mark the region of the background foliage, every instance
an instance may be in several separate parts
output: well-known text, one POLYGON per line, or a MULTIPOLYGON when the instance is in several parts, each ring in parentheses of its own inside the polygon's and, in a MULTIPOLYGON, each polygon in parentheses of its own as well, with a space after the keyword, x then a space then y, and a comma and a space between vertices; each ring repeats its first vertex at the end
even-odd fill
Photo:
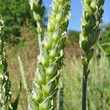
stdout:
MULTIPOLYGON (((25 67, 26 73, 29 83, 30 88, 32 88, 31 86, 36 69, 37 61, 37 57, 39 53, 37 41, 36 32, 33 32, 32 28, 26 27, 26 26, 21 29, 21 33, 24 39, 24 42, 21 42, 17 45, 13 47, 6 46, 7 54, 8 67, 8 71, 9 71, 12 84, 12 94, 14 93, 13 97, 12 97, 14 101, 19 89, 18 85, 20 80, 22 81, 22 79, 20 73, 18 61, 17 58, 19 54, 21 56, 25 67)), ((63 66, 62 71, 62 75, 64 83, 64 110, 80 110, 81 108, 81 102, 82 84, 81 80, 82 72, 82 66, 80 57, 83 53, 83 52, 79 47, 79 45, 77 41, 76 42, 69 36, 67 41, 67 45, 66 45, 64 62, 65 66, 63 66), (74 44, 71 43, 75 42, 74 43, 74 44)), ((88 84, 88 93, 89 93, 87 97, 87 110, 103 110, 103 106, 105 110, 109 110, 110 108, 110 94, 109 96, 110 90, 110 83, 109 76, 110 78, 109 70, 110 66, 108 62, 110 62, 109 61, 106 56, 105 57, 101 50, 100 52, 100 56, 102 57, 98 58, 97 56, 99 53, 99 47, 98 49, 95 45, 96 51, 94 57, 90 63, 91 73, 89 77, 88 84)), ((23 87, 22 90, 20 98, 19 106, 18 110, 22 110, 27 109, 26 91, 23 87)), ((78 36, 76 35, 75 39, 78 36)))
POLYGON ((110 57, 110 47, 109 49, 110 45, 110 24, 107 24, 102 26, 102 30, 101 34, 102 40, 99 42, 105 52, 105 53, 108 57, 109 59, 110 57))
MULTIPOLYGON (((3 19, 5 22, 5 37, 7 42, 12 42, 13 40, 16 41, 17 36, 21 36, 22 34, 23 42, 21 41, 16 45, 12 46, 6 45, 7 58, 8 64, 8 71, 9 71, 12 84, 12 94, 15 93, 12 98, 14 100, 17 94, 19 89, 18 84, 19 86, 19 81, 22 80, 21 78, 18 61, 17 58, 19 54, 22 57, 26 72, 27 77, 29 81, 29 87, 32 83, 32 81, 36 70, 37 60, 37 55, 39 54, 36 33, 31 25, 35 26, 35 23, 33 19, 31 14, 29 5, 28 0, 0 0, 0 13, 3 17, 3 19), (25 26, 23 25, 26 24, 25 26)), ((96 50, 94 57, 90 63, 91 73, 89 77, 87 102, 88 110, 110 110, 110 79, 109 81, 110 75, 110 63, 109 65, 110 59, 107 58, 110 56, 110 24, 109 24, 102 26, 102 30, 101 34, 102 40, 98 42, 106 54, 106 57, 100 49, 95 46, 96 50), (100 58, 97 57, 98 54, 100 54, 100 58)), ((82 88, 81 90, 82 84, 81 85, 82 66, 80 57, 83 53, 83 52, 79 47, 79 32, 73 30, 69 30, 68 32, 68 36, 67 43, 65 51, 65 58, 64 62, 65 66, 63 66, 62 71, 62 75, 64 83, 64 110, 80 110, 81 108, 81 96, 82 88)), ((18 110, 27 110, 27 103, 26 92, 24 88, 22 88, 18 110)))
POLYGON ((5 27, 4 29, 5 37, 7 41, 8 42, 12 42, 10 41, 15 40, 15 36, 20 36, 21 32, 20 34, 20 30, 21 26, 22 26, 27 23, 27 24, 35 26, 35 23, 33 17, 32 19, 32 14, 30 10, 29 4, 28 2, 30 1, 26 0, 0 0, 0 15, 4 16, 3 17, 4 22, 5 20, 5 27))

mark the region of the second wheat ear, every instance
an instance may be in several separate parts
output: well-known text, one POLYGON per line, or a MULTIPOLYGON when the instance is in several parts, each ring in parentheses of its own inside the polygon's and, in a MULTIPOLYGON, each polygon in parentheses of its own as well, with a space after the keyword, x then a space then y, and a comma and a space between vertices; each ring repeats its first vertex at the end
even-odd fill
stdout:
POLYGON ((20 84, 20 88, 17 98, 13 101, 15 102, 12 102, 11 97, 12 95, 10 90, 11 86, 11 84, 9 78, 9 73, 7 71, 7 66, 8 68, 7 64, 8 66, 6 59, 6 54, 4 46, 4 33, 3 35, 4 31, 3 33, 4 26, 4 22, 0 16, 0 110, 17 110, 19 98, 21 89, 21 85, 20 84))
POLYGON ((100 29, 101 30, 99 26, 102 21, 102 16, 104 11, 103 8, 102 10, 103 6, 105 0, 84 0, 84 2, 82 2, 83 14, 83 19, 81 19, 81 27, 80 42, 80 46, 84 51, 84 56, 82 56, 83 72, 83 77, 82 98, 82 110, 86 110, 86 94, 87 82, 88 76, 90 72, 90 69, 88 68, 89 64, 90 61, 93 56, 94 52, 94 49, 92 48, 93 44, 95 44, 97 40, 100 33, 100 29))

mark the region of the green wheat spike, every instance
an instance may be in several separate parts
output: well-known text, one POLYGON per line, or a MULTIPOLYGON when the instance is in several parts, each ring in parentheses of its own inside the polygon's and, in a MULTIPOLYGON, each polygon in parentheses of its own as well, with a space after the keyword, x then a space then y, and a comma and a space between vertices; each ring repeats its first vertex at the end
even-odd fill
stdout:
MULTIPOLYGON (((65 45, 67 26, 68 28, 69 19, 71 15, 69 12, 70 8, 70 4, 71 4, 70 0, 53 0, 52 5, 51 5, 53 10, 52 10, 50 15, 49 16, 48 21, 47 32, 45 29, 44 40, 39 44, 41 44, 40 49, 41 49, 39 58, 38 59, 37 69, 33 83, 33 88, 32 93, 29 97, 29 110, 52 110, 55 108, 56 102, 56 96, 58 84, 58 82, 61 70, 61 66, 62 66, 63 62, 62 60, 64 56, 63 51, 65 45)), ((38 10, 42 9, 42 0, 30 0, 31 9, 35 12, 34 15, 37 15, 37 18, 41 18, 40 11, 38 10)), ((42 35, 43 33, 43 31, 38 31, 43 29, 37 29, 38 34, 42 35)), ((38 24, 42 23, 38 20, 36 20, 37 24, 38 24)), ((40 26, 36 27, 39 28, 39 27, 40 26)), ((40 27, 42 28, 42 26, 40 27)))
POLYGON ((9 73, 7 71, 7 64, 5 56, 4 42, 3 31, 4 26, 4 22, 0 16, 0 110, 12 110, 11 101, 11 95, 10 88, 9 73))
POLYGON ((18 56, 18 58, 20 69, 23 80, 24 87, 26 90, 28 94, 29 91, 28 85, 25 72, 23 64, 20 56, 18 56))
POLYGON ((94 49, 92 48, 93 44, 95 44, 98 38, 100 31, 101 30, 99 26, 102 21, 102 16, 104 11, 103 8, 102 10, 103 6, 105 0, 84 0, 84 2, 82 2, 83 14, 83 19, 81 19, 81 27, 80 42, 80 46, 84 51, 84 56, 82 57, 83 71, 83 88, 82 95, 83 93, 82 100, 82 110, 86 110, 86 96, 87 80, 88 76, 90 72, 90 69, 88 67, 90 61, 93 56, 94 52, 94 49))
POLYGON ((10 90, 11 84, 9 80, 9 73, 7 72, 7 68, 6 55, 4 47, 4 38, 3 34, 4 22, 0 16, 0 110, 17 110, 18 106, 19 99, 21 88, 21 82, 20 85, 20 89, 18 94, 15 100, 12 102, 11 97, 12 95, 10 90))

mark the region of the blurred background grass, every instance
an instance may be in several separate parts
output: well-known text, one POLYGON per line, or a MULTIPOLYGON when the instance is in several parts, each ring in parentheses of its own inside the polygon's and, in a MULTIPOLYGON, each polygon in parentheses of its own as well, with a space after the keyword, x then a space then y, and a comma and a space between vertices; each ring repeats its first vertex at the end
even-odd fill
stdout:
MULTIPOLYGON (((20 71, 17 57, 20 55, 22 59, 26 72, 27 80, 28 78, 29 87, 32 88, 32 83, 34 75, 36 70, 37 64, 37 57, 39 53, 38 45, 37 40, 36 27, 35 22, 32 16, 33 16, 30 10, 28 0, 1 0, 0 3, 0 13, 3 17, 4 22, 5 20, 5 24, 4 35, 6 44, 5 46, 7 55, 8 69, 10 75, 11 85, 11 90, 13 95, 12 99, 14 100, 16 97, 19 91, 19 84, 22 80, 20 71)), ((94 58, 91 61, 89 67, 91 68, 91 72, 89 76, 88 82, 87 95, 87 110, 110 110, 110 94, 109 96, 110 90, 110 24, 106 24, 101 26, 102 28, 101 34, 100 34, 97 45, 94 46, 95 50, 94 58)), ((72 30, 68 30, 68 38, 66 44, 64 62, 64 67, 63 65, 61 74, 64 85, 64 110, 81 110, 82 84, 82 72, 81 55, 83 55, 83 51, 79 48, 79 34, 80 32, 72 30)), ((27 97, 25 89, 22 86, 22 89, 20 97, 18 110, 27 110, 28 103, 27 102, 27 97)), ((47 23, 47 18, 45 14, 44 19, 45 23, 47 23)))
MULTIPOLYGON (((19 83, 21 79, 22 82, 21 74, 19 69, 18 58, 17 60, 18 55, 20 55, 23 61, 30 89, 32 87, 32 83, 34 75, 36 70, 37 64, 37 57, 39 53, 37 41, 37 36, 36 31, 33 31, 31 27, 25 25, 25 26, 22 27, 20 31, 22 35, 19 39, 20 42, 16 44, 16 43, 12 45, 12 43, 8 44, 6 43, 7 60, 8 64, 8 70, 10 74, 11 86, 13 97, 12 97, 14 100, 17 95, 19 88, 19 83)), ((66 44, 64 61, 64 65, 62 68, 62 72, 61 72, 64 85, 64 110, 81 110, 81 106, 82 80, 82 66, 80 57, 83 55, 83 52, 79 47, 78 41, 79 37, 79 32, 74 31, 70 30, 68 33, 68 38, 66 44)), ((110 94, 109 96, 110 90, 110 75, 109 70, 110 72, 110 62, 105 50, 101 45, 102 45, 103 38, 102 36, 102 40, 98 42, 98 46, 96 45, 93 47, 96 49, 94 57, 91 61, 89 67, 90 65, 91 71, 88 81, 87 98, 87 109, 90 110, 110 110, 110 94), (102 47, 103 51, 99 48, 102 47)), ((27 110, 27 104, 28 106, 26 92, 24 88, 22 86, 22 89, 20 97, 19 106, 18 110, 27 110)))

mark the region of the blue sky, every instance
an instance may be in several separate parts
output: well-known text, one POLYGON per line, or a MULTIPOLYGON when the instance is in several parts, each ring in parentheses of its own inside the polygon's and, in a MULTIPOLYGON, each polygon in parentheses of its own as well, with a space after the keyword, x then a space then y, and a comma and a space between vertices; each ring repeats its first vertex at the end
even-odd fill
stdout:
MULTIPOLYGON (((81 0, 71 0, 71 13, 73 17, 73 18, 70 19, 70 21, 68 29, 70 29, 80 31, 80 18, 82 18, 82 11, 81 0)), ((104 24, 110 23, 110 0, 105 0, 104 9, 104 13, 103 18, 104 24)), ((48 6, 51 4, 52 0, 44 0, 44 3, 46 7, 48 10, 49 13, 51 9, 52 8, 48 6)))

